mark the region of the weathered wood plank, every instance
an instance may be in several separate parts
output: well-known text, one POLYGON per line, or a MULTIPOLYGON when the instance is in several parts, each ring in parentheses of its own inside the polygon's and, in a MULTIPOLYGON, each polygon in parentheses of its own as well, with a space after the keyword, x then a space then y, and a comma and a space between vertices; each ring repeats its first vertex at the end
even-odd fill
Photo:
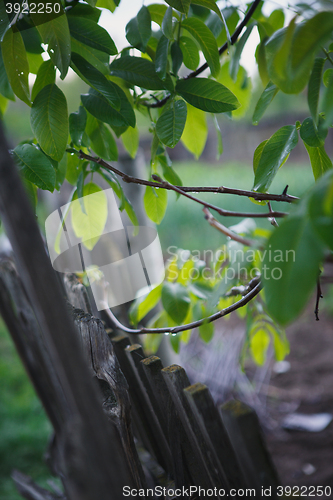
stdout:
POLYGON ((151 429, 158 447, 155 451, 157 455, 156 458, 160 465, 170 474, 172 474, 173 469, 171 452, 167 441, 158 418, 159 409, 155 398, 142 367, 141 362, 145 357, 142 346, 138 344, 131 345, 133 346, 128 346, 125 350, 132 366, 133 370, 136 375, 142 397, 141 403, 147 420, 151 429))
MULTIPOLYGON (((193 459, 193 454, 191 446, 187 439, 186 434, 180 431, 179 418, 173 401, 161 371, 163 367, 161 360, 156 356, 151 356, 142 360, 141 363, 152 391, 155 396, 158 407, 156 414, 167 437, 173 460, 173 464, 172 477, 174 478, 176 487, 189 486, 191 482, 187 468, 187 463, 191 464, 193 459), (188 451, 186 459, 186 453, 182 451, 182 442, 184 450, 188 451)), ((195 468, 193 467, 193 475, 195 476, 195 468)))
POLYGON ((64 454, 64 464, 67 470, 66 491, 71 500, 108 500, 121 498, 124 485, 133 484, 121 446, 117 444, 116 431, 107 425, 107 420, 100 406, 95 385, 92 381, 81 351, 77 333, 66 309, 64 298, 42 240, 35 216, 16 167, 9 153, 1 123, 0 125, 0 215, 13 249, 21 279, 31 302, 52 362, 56 368, 71 415, 72 449, 75 453, 71 454, 67 448, 64 454))
POLYGON ((217 469, 221 484, 225 484, 224 488, 228 489, 233 488, 238 489, 246 486, 242 471, 226 430, 222 422, 219 412, 207 387, 200 382, 184 389, 185 394, 192 408, 205 439, 206 445, 212 454, 213 460, 217 469))
POLYGON ((267 488, 272 487, 272 491, 271 498, 276 498, 277 488, 280 482, 270 455, 268 452, 258 418, 254 410, 240 401, 233 400, 228 402, 220 407, 222 419, 233 445, 245 477, 248 487, 256 489, 256 495, 260 496, 262 487, 267 488))
POLYGON ((190 442, 199 466, 197 469, 196 485, 206 489, 213 488, 218 485, 215 472, 211 467, 210 459, 201 430, 197 423, 192 410, 183 391, 190 383, 184 369, 176 364, 163 369, 162 373, 167 385, 186 433, 190 442))
POLYGON ((118 335, 110 338, 113 347, 123 373, 128 383, 128 388, 132 406, 132 417, 139 437, 142 443, 149 452, 156 458, 154 450, 157 445, 156 443, 142 406, 143 395, 141 395, 141 390, 131 363, 125 351, 125 349, 131 345, 130 339, 126 336, 122 335, 118 335))
POLYGON ((74 274, 70 273, 66 273, 64 276, 63 281, 67 296, 68 300, 73 307, 80 309, 89 314, 92 314, 92 308, 89 299, 87 291, 85 287, 78 279, 74 274))
MULTIPOLYGON (((135 445, 133 437, 131 415, 131 406, 128 391, 128 384, 121 370, 111 342, 105 330, 101 320, 85 313, 81 310, 73 308, 72 314, 75 324, 79 331, 85 355, 90 371, 100 382, 100 388, 103 395, 103 408, 117 427, 133 479, 138 489, 145 487, 145 478, 135 445)), ((74 290, 72 295, 78 292, 74 290)))

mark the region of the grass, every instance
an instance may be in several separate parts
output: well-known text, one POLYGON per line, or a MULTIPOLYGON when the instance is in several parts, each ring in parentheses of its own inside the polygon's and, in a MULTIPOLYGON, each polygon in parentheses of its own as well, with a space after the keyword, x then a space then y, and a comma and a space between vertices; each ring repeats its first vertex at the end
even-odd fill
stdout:
POLYGON ((0 500, 18 500, 23 498, 17 492, 10 475, 11 471, 15 468, 31 476, 41 484, 45 484, 46 479, 50 477, 50 473, 43 461, 43 456, 51 430, 51 426, 37 397, 28 378, 9 335, 1 321, 0 326, 0 384, 1 388, 0 409, 0 500))
MULTIPOLYGON (((175 245, 180 248, 203 251, 204 249, 217 248, 225 242, 223 235, 212 228, 204 219, 201 206, 181 196, 177 201, 175 193, 170 193, 167 211, 165 216, 159 227, 159 235, 164 252, 171 245, 175 245)), ((195 186, 220 186, 235 187, 248 190, 252 188, 253 182, 253 171, 250 165, 232 163, 216 165, 198 163, 194 162, 175 163, 174 168, 180 176, 184 185, 195 186)), ((289 184, 288 193, 299 196, 305 192, 314 182, 312 171, 310 165, 286 163, 278 173, 270 189, 271 193, 282 193, 286 185, 289 184)), ((222 208, 235 211, 266 211, 266 207, 256 205, 246 198, 231 195, 199 193, 197 196, 222 208)), ((238 223, 241 219, 230 217, 222 219, 218 214, 214 213, 215 217, 228 226, 238 223)), ((273 209, 285 211, 289 211, 291 207, 286 203, 272 203, 273 209)), ((257 226, 271 228, 269 222, 264 219, 256 219, 257 226)))

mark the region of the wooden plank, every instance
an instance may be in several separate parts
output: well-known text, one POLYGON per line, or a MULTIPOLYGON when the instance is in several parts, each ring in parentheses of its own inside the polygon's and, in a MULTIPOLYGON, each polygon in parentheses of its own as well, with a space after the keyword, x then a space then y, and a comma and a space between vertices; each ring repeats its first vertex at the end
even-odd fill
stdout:
POLYGON ((210 449, 222 485, 224 482, 227 492, 232 488, 244 488, 246 484, 245 480, 236 455, 220 416, 209 390, 204 384, 198 383, 184 389, 184 392, 192 408, 205 439, 206 445, 210 449))
POLYGON ((155 451, 155 456, 160 465, 171 475, 173 471, 172 458, 169 446, 165 434, 162 430, 158 417, 159 409, 155 398, 144 372, 142 367, 141 362, 145 357, 142 346, 138 344, 131 345, 133 346, 128 346, 125 350, 134 372, 137 378, 137 381, 140 388, 140 393, 142 398, 141 403, 144 413, 154 437, 154 442, 158 445, 155 451))
POLYGON ((71 500, 117 500, 122 497, 123 486, 133 484, 121 446, 117 439, 116 430, 107 424, 107 418, 100 406, 95 385, 92 380, 81 350, 77 333, 68 313, 62 292, 48 256, 46 252, 31 204, 28 198, 17 169, 8 151, 8 146, 0 122, 0 216, 13 249, 19 273, 44 337, 51 361, 56 369, 71 415, 71 420, 64 431, 71 439, 72 453, 64 453, 64 468, 71 472, 66 479, 66 491, 71 500))
POLYGON ((157 459, 155 452, 158 448, 158 444, 156 442, 142 405, 142 401, 145 395, 141 394, 141 389, 131 363, 125 351, 126 348, 131 345, 130 339, 126 336, 122 335, 118 335, 110 338, 122 371, 127 381, 129 393, 132 404, 132 416, 139 438, 146 449, 157 459))
POLYGON ((248 487, 256 489, 256 496, 261 496, 261 488, 272 488, 271 497, 276 499, 277 486, 281 484, 270 455, 268 452, 261 427, 257 416, 254 410, 240 401, 232 400, 221 406, 220 408, 222 419, 233 445, 244 474, 248 487))
POLYGON ((194 451, 196 460, 198 461, 198 475, 196 478, 196 484, 206 489, 214 488, 219 486, 215 472, 211 467, 210 459, 200 427, 198 425, 192 410, 184 393, 183 390, 190 385, 188 378, 184 369, 177 365, 172 365, 162 370, 163 377, 166 382, 180 418, 186 433, 194 451))
POLYGON ((142 360, 141 363, 151 389, 155 396, 158 407, 157 414, 168 441, 173 460, 173 465, 172 476, 175 481, 176 488, 185 487, 195 483, 191 481, 188 469, 192 469, 193 477, 197 476, 195 465, 191 467, 193 460, 193 453, 191 445, 187 438, 187 435, 180 430, 181 424, 174 403, 161 371, 163 367, 161 360, 156 356, 151 356, 142 360))

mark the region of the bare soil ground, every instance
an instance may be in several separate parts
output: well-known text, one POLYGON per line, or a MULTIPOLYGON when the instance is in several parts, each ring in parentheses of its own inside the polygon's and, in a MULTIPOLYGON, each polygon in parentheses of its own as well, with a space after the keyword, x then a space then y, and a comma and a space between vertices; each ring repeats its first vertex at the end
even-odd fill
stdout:
MULTIPOLYGON (((333 318, 324 312, 320 314, 320 321, 314 321, 313 309, 309 307, 304 315, 286 331, 291 345, 291 354, 286 358, 290 363, 290 370, 285 373, 273 375, 270 382, 268 404, 268 412, 279 425, 288 411, 295 411, 309 415, 325 412, 333 413, 333 318)), ((333 491, 333 422, 324 430, 317 433, 284 430, 279 426, 267 435, 268 445, 283 484, 291 486, 296 485, 331 486, 333 491), (308 464, 312 464, 314 472, 308 475, 304 472, 304 467, 308 464)))

